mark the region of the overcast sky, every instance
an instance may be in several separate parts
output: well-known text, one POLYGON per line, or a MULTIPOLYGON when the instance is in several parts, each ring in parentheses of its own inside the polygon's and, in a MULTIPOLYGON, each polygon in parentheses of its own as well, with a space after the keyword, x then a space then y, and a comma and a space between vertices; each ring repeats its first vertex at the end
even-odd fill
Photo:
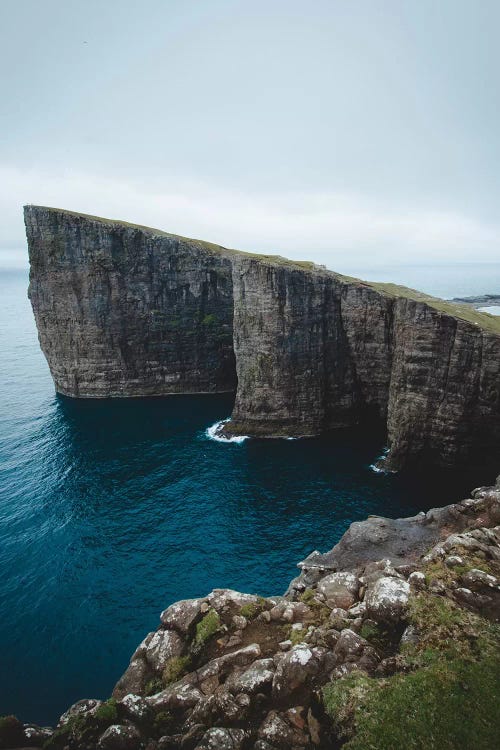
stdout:
POLYGON ((0 150, 0 265, 24 265, 26 254, 21 208, 24 203, 39 203, 137 222, 235 247, 310 259, 344 271, 347 265, 426 262, 430 260, 488 261, 500 259, 500 84, 500 0, 107 0, 0 0, 1 127, 0 150))

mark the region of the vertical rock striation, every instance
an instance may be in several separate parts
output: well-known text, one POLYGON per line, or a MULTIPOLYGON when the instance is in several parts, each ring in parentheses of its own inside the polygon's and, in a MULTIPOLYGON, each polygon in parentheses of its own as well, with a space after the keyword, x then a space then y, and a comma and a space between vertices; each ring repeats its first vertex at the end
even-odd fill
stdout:
POLYGON ((230 253, 211 245, 120 222, 111 222, 63 211, 30 206, 24 210, 31 266, 29 294, 35 315, 41 346, 47 358, 57 391, 66 395, 80 397, 134 396, 231 391, 236 387, 232 341, 233 297, 230 253))
POLYGON ((373 284, 339 275, 311 263, 299 263, 276 257, 247 254, 137 226, 53 209, 29 206, 24 209, 31 263, 30 294, 41 342, 59 393, 80 397, 131 396, 237 390, 232 419, 223 429, 229 434, 261 436, 311 436, 332 428, 358 422, 371 412, 386 421, 390 451, 383 467, 392 470, 417 461, 451 466, 486 453, 498 456, 500 449, 500 320, 462 306, 389 284, 373 284))

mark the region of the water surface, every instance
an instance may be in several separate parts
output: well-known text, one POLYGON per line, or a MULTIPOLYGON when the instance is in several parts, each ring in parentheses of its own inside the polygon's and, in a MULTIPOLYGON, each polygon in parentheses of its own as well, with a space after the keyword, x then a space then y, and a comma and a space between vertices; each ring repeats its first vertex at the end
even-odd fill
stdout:
POLYGON ((56 396, 44 358, 40 352, 26 292, 26 274, 0 273, 0 672, 0 714, 13 712, 26 720, 52 723, 69 704, 82 697, 106 697, 144 634, 157 626, 160 611, 176 599, 207 594, 213 587, 232 587, 265 595, 281 593, 296 573, 296 563, 315 548, 325 551, 331 548, 352 521, 373 513, 394 516, 406 515, 456 499, 464 489, 487 480, 482 474, 469 477, 424 474, 419 480, 373 474, 368 466, 384 448, 384 434, 366 429, 343 431, 309 441, 247 441, 242 444, 223 444, 207 439, 206 428, 231 413, 232 398, 227 396, 97 401, 76 401, 56 396))

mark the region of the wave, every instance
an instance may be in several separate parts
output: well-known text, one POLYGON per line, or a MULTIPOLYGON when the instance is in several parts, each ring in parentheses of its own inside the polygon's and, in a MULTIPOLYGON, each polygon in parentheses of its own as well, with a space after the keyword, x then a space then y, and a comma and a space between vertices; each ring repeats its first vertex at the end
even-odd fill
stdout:
POLYGON ((375 462, 369 465, 369 469, 378 474, 386 474, 384 475, 395 473, 393 470, 388 470, 384 469, 381 465, 386 460, 390 450, 387 446, 383 451, 381 455, 377 458, 375 462))
POLYGON ((249 436, 227 436, 221 432, 222 426, 230 421, 230 417, 223 420, 220 420, 211 426, 207 428, 205 434, 209 439, 224 443, 233 443, 240 444, 247 440, 249 436))

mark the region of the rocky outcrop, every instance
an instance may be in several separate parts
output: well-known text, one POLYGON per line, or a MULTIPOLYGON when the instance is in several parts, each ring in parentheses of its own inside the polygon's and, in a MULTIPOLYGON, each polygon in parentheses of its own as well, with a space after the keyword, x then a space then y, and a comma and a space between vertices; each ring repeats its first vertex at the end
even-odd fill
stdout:
POLYGON ((29 206, 24 209, 30 256, 30 297, 36 319, 41 347, 47 359, 58 393, 76 397, 142 396, 184 393, 231 391, 236 387, 232 332, 233 310, 232 272, 230 253, 211 245, 121 223, 110 223, 71 213, 29 206))
POLYGON ((372 519, 354 525, 333 551, 323 556, 336 571, 309 563, 286 595, 267 598, 218 588, 205 597, 177 602, 162 612, 159 629, 143 639, 109 701, 81 700, 64 713, 56 729, 23 725, 11 716, 0 721, 0 747, 44 746, 48 750, 107 750, 224 750, 330 750, 352 740, 352 747, 397 747, 391 733, 410 732, 415 747, 472 746, 485 750, 493 746, 496 730, 494 682, 500 652, 497 623, 500 616, 500 485, 476 489, 469 500, 410 519, 399 519, 399 529, 419 527, 405 557, 394 533, 381 541, 372 519), (378 727, 384 690, 392 696, 383 718, 385 745, 370 735, 370 720, 378 727), (478 728, 472 743, 453 744, 453 732, 461 738, 471 725, 462 728, 460 710, 478 728), (406 712, 389 713, 395 703, 394 690, 399 701, 412 700, 406 712), (430 723, 423 706, 429 694, 433 718, 430 723), (446 746, 434 739, 441 733, 450 739, 446 746), (415 694, 414 681, 423 681, 426 687, 415 694), (471 718, 468 701, 474 706, 477 722, 471 718))
POLYGON ((247 254, 137 226, 53 209, 29 206, 24 210, 31 264, 30 294, 41 342, 59 393, 79 397, 132 396, 236 390, 232 419, 221 428, 226 434, 260 436, 311 436, 333 428, 358 422, 373 414, 386 422, 390 451, 382 466, 389 471, 417 461, 450 466, 488 454, 497 457, 500 446, 500 320, 472 309, 389 284, 375 284, 347 278, 310 263, 291 262, 279 257, 247 254))

